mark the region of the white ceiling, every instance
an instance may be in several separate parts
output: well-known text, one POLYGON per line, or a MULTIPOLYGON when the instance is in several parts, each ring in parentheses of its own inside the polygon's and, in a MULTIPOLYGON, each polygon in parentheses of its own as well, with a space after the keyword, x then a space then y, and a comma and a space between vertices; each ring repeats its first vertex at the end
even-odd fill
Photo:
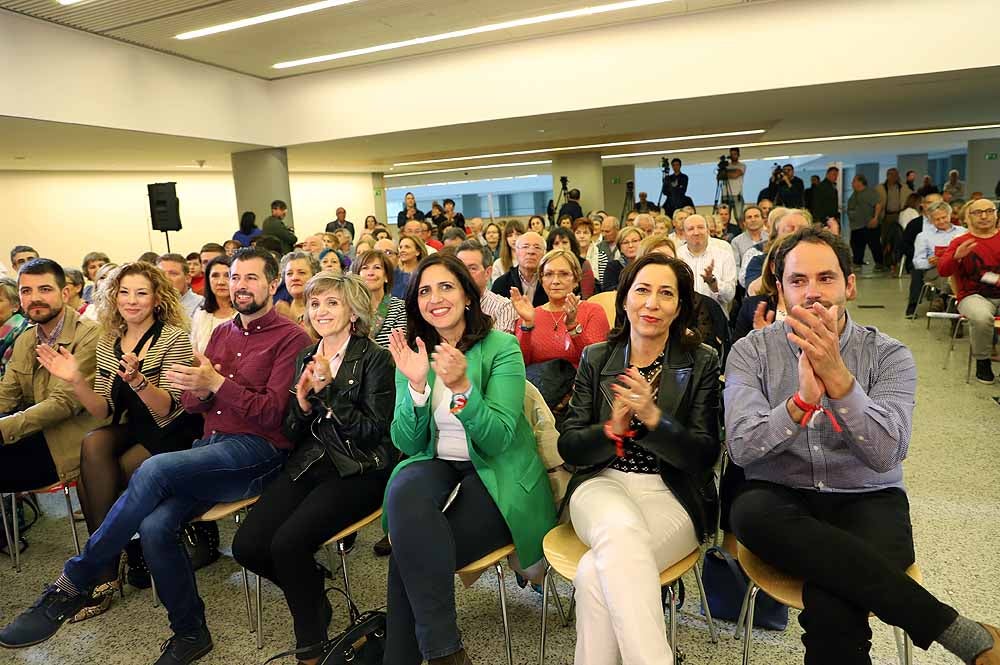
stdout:
MULTIPOLYGON (((676 101, 593 109, 579 112, 517 118, 300 145, 288 146, 289 168, 296 172, 382 171, 391 174, 422 170, 550 159, 551 153, 521 157, 468 160, 438 165, 391 168, 395 162, 580 144, 762 128, 766 134, 746 139, 721 139, 691 142, 687 146, 741 144, 757 141, 995 123, 1000 122, 1000 68, 987 68, 953 73, 837 84, 676 101)), ((230 153, 266 147, 253 145, 4 117, 0 117, 0 170, 82 170, 191 171, 204 159, 204 170, 230 170, 230 153)), ((745 149, 745 158, 765 158, 777 155, 940 152, 963 148, 969 139, 1000 135, 1000 130, 785 145, 745 149)), ((715 161, 718 152, 684 152, 668 144, 602 149, 603 154, 666 149, 690 162, 715 161)), ((503 170, 503 175, 549 171, 545 165, 503 170)), ((659 155, 606 163, 658 164, 659 155)), ((501 175, 501 171, 472 171, 480 178, 501 175)), ((427 182, 442 180, 441 175, 433 175, 427 182)), ((462 176, 460 171, 446 179, 462 176)))
POLYGON ((768 0, 675 0, 663 4, 500 31, 286 70, 272 69, 275 63, 366 47, 484 25, 608 3, 614 0, 433 0, 367 0, 209 36, 183 41, 174 38, 177 34, 307 4, 311 0, 89 0, 65 6, 53 0, 0 0, 0 8, 100 35, 268 79, 277 78, 478 45, 595 28, 613 24, 715 9, 768 0))

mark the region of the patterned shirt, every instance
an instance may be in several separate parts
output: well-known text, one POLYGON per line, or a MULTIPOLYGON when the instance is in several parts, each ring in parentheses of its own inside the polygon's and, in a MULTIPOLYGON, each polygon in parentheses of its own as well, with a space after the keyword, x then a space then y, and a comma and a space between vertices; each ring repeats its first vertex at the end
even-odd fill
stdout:
POLYGON ((494 322, 493 329, 512 334, 515 334, 515 327, 518 317, 510 300, 487 289, 483 293, 481 299, 481 307, 484 313, 492 317, 494 322))
POLYGON ((13 353, 14 343, 19 335, 30 325, 30 321, 19 313, 15 313, 4 323, 0 327, 0 377, 2 377, 13 353))
MULTIPOLYGON (((625 439, 623 446, 624 450, 624 457, 615 457, 610 464, 610 468, 629 473, 659 474, 659 463, 656 456, 636 444, 633 438, 629 437, 625 439)), ((664 356, 661 354, 653 363, 638 370, 645 380, 651 384, 653 391, 653 398, 656 399, 659 391, 659 379, 662 369, 664 356)), ((644 424, 633 415, 629 428, 637 433, 637 437, 641 438, 647 431, 644 424)))
POLYGON ((798 390, 797 366, 799 351, 785 336, 792 329, 785 321, 752 332, 734 344, 727 361, 725 391, 727 444, 732 461, 744 468, 748 480, 762 480, 794 488, 833 492, 870 492, 892 487, 903 487, 902 463, 908 452, 915 401, 916 369, 912 355, 905 345, 873 328, 859 325, 848 316, 840 341, 840 352, 855 381, 849 393, 839 400, 823 397, 823 406, 832 411, 843 432, 835 432, 827 416, 819 414, 809 427, 802 427, 789 416, 785 402, 798 390))

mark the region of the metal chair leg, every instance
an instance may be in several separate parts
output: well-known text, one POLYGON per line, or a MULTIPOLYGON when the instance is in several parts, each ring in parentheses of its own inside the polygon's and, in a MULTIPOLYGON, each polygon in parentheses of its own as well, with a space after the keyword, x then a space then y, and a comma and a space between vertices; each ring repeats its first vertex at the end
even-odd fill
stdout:
POLYGON ((749 665, 751 652, 751 645, 755 603, 756 598, 760 589, 756 584, 750 581, 750 593, 748 597, 744 627, 743 665, 749 665))
POLYGON ((513 665, 512 648, 511 633, 508 618, 506 596, 504 581, 503 566, 498 562, 495 566, 497 575, 505 640, 507 660, 507 665, 513 665))
POLYGON ((912 665, 913 661, 913 647, 912 642, 909 635, 904 631, 904 665, 912 665))
POLYGON ((675 592, 674 583, 666 587, 668 614, 668 623, 669 641, 671 649, 675 654, 677 650, 676 639, 676 619, 675 592))
POLYGON ((78 533, 76 529, 69 486, 67 484, 63 484, 62 488, 67 508, 68 519, 72 534, 76 554, 81 555, 81 548, 78 533))
POLYGON ((704 607, 706 620, 709 626, 710 634, 713 644, 718 644, 718 632, 715 625, 708 602, 707 595, 703 583, 701 571, 701 565, 696 563, 695 568, 695 574, 701 600, 704 607))
POLYGON ((347 551, 343 541, 338 541, 337 546, 340 557, 345 589, 345 593, 349 601, 349 612, 353 623, 360 615, 355 609, 355 605, 350 585, 347 562, 347 551))
POLYGON ((570 604, 567 616, 567 621, 572 621, 575 616, 575 586, 571 586, 571 597, 570 604))
POLYGON ((20 558, 20 541, 19 522, 17 512, 17 497, 16 493, 11 493, 11 509, 13 533, 13 549, 15 564, 15 571, 21 573, 20 558))
POLYGON ((552 585, 552 594, 555 600, 562 627, 567 628, 569 625, 569 620, 566 613, 564 611, 560 596, 556 584, 556 580, 553 580, 552 585))
MULTIPOLYGON (((255 633, 255 628, 254 615, 251 600, 249 581, 249 572, 245 567, 241 566, 241 570, 243 585, 245 603, 248 625, 250 633, 255 633)), ((241 521, 241 513, 237 512, 234 517, 236 526, 238 531, 241 521)))
POLYGON ((158 594, 156 588, 155 580, 151 577, 151 588, 153 607, 157 609, 160 605, 158 594))
POLYGON ((14 551, 16 548, 16 543, 12 542, 11 526, 7 520, 6 500, 4 495, 0 493, 0 519, 2 519, 4 527, 4 533, 8 547, 8 553, 11 559, 12 568, 15 564, 15 558, 14 551))
POLYGON ((256 577, 256 616, 257 624, 256 628, 257 638, 257 649, 259 650, 263 648, 262 628, 262 589, 263 577, 259 573, 256 577))
POLYGON ((546 644, 547 616, 549 590, 551 574, 551 566, 547 566, 544 574, 542 587, 542 607, 540 636, 539 659, 539 665, 544 665, 545 658, 546 644))
POLYGON ((743 624, 746 617, 747 609, 752 588, 753 585, 748 583, 747 589, 744 595, 744 599, 741 608, 736 624, 734 632, 734 639, 738 640, 741 639, 743 624))

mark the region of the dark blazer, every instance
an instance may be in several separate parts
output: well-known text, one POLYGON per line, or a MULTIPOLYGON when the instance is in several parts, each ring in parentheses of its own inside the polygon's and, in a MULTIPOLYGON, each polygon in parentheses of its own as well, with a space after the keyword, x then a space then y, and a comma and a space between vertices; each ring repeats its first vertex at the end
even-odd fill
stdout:
MULTIPOLYGON (((659 426, 651 432, 640 433, 636 443, 658 458, 661 476, 691 517, 700 541, 710 536, 716 524, 718 504, 713 468, 720 455, 720 367, 717 352, 704 344, 693 350, 684 350, 678 343, 669 343, 660 381, 658 404, 663 413, 659 426)), ((568 487, 563 506, 567 505, 572 492, 583 482, 608 467, 615 455, 615 444, 604 435, 603 428, 611 413, 611 386, 626 367, 626 345, 602 342, 586 347, 582 356, 558 447, 565 462, 578 467, 568 487)))
POLYGON ((355 228, 353 222, 347 221, 346 219, 342 226, 336 219, 326 224, 325 231, 328 232, 334 232, 340 228, 346 229, 350 233, 353 241, 355 234, 355 228))
POLYGON ((829 217, 833 217, 839 220, 840 216, 838 201, 838 193, 835 185, 825 178, 818 185, 810 189, 813 193, 810 207, 809 208, 815 222, 822 223, 829 217))
POLYGON ((570 215, 575 220, 583 217, 583 211, 579 202, 574 200, 567 200, 560 208, 556 218, 557 220, 564 215, 570 215))
MULTIPOLYGON (((286 469, 294 480, 326 454, 323 445, 311 433, 310 428, 314 420, 319 419, 318 427, 333 426, 334 419, 325 417, 330 410, 341 424, 337 431, 346 444, 370 451, 378 446, 392 455, 388 468, 394 465, 396 454, 389 435, 395 399, 395 367, 390 353, 366 337, 351 336, 343 361, 334 380, 318 394, 310 393, 309 400, 314 407, 309 414, 303 413, 294 394, 290 396, 290 404, 284 426, 284 433, 297 447, 286 464, 286 469)), ((296 357, 296 369, 292 392, 305 366, 315 353, 319 343, 307 347, 296 357)))
MULTIPOLYGON (((509 299, 512 286, 515 287, 523 294, 524 290, 522 281, 517 266, 513 266, 510 270, 495 281, 490 289, 494 292, 509 299)), ((548 297, 541 284, 539 278, 539 283, 535 291, 532 305, 538 307, 548 302, 548 297)))

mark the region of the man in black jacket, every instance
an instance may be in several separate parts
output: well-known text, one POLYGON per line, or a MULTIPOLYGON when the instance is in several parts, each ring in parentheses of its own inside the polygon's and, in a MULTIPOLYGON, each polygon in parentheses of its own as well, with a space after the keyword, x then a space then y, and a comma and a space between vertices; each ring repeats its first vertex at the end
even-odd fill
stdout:
POLYGON ((671 217, 677 209, 689 205, 690 199, 686 194, 689 181, 688 175, 681 172, 682 162, 679 158, 673 158, 671 162, 672 173, 664 177, 663 181, 662 192, 664 199, 663 207, 664 213, 671 217))
POLYGON ((567 201, 560 207, 556 219, 559 219, 568 214, 574 220, 583 217, 583 211, 579 201, 581 196, 579 189, 573 188, 567 194, 567 201))
POLYGON ((510 298, 511 288, 515 287, 537 307, 548 302, 548 298, 540 281, 538 267, 545 252, 545 240, 538 234, 531 231, 518 237, 515 246, 515 253, 517 260, 517 265, 513 266, 507 273, 495 280, 492 286, 492 291, 506 298, 510 298))
POLYGON ((346 219, 346 209, 342 207, 338 207, 336 210, 336 219, 326 224, 325 231, 331 233, 341 229, 347 230, 351 235, 352 241, 355 236, 355 229, 354 224, 346 219))
POLYGON ((782 168, 782 174, 777 183, 775 202, 778 205, 790 208, 801 208, 804 204, 804 183, 801 179, 794 175, 794 166, 791 164, 785 164, 782 168))
POLYGON ((814 222, 823 224, 830 217, 840 221, 839 198, 837 184, 839 176, 839 167, 832 166, 827 169, 825 178, 819 184, 812 188, 812 199, 810 209, 814 222))

